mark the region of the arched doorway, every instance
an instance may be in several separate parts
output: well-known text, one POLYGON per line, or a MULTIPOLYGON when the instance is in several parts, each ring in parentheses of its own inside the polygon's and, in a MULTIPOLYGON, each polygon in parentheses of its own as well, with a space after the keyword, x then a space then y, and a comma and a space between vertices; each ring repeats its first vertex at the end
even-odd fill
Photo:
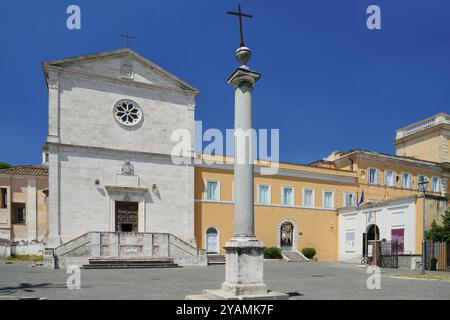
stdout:
POLYGON ((378 226, 374 224, 371 224, 367 229, 367 240, 380 240, 380 232, 378 226))
POLYGON ((366 230, 366 233, 363 234, 363 257, 366 257, 368 253, 368 244, 370 240, 380 240, 380 233, 378 225, 372 224, 368 226, 366 230))
POLYGON ((207 229, 206 234, 206 249, 208 254, 219 254, 219 234, 217 229, 213 227, 211 227, 207 229))
POLYGON ((293 237, 294 227, 291 222, 286 222, 281 225, 280 232, 280 239, 281 247, 282 251, 293 251, 293 237))

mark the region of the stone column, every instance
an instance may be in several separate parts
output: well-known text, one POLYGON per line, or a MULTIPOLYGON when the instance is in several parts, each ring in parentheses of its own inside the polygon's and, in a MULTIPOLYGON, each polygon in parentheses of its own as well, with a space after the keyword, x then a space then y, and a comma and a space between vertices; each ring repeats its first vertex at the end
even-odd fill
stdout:
POLYGON ((59 185, 60 181, 59 170, 59 161, 58 146, 49 145, 49 188, 48 211, 48 229, 49 227, 46 243, 46 248, 55 248, 62 244, 60 233, 60 198, 59 185))
POLYGON ((257 240, 254 234, 254 206, 253 135, 252 112, 252 93, 253 87, 260 77, 260 73, 251 70, 246 64, 252 55, 248 47, 240 47, 235 54, 241 64, 228 79, 229 83, 235 86, 235 152, 234 175, 234 236, 225 244, 226 258, 226 269, 225 280, 222 284, 221 290, 205 290, 201 296, 187 296, 186 299, 209 299, 232 300, 260 299, 264 300, 289 299, 289 295, 272 291, 268 292, 267 287, 264 283, 263 274, 263 243, 257 240))
POLYGON ((244 46, 236 51, 236 56, 241 65, 229 78, 228 82, 235 86, 235 152, 234 175, 235 186, 234 199, 234 237, 226 243, 226 276, 225 281, 222 285, 222 290, 226 293, 236 296, 247 295, 259 295, 267 293, 267 288, 263 281, 263 243, 256 240, 254 233, 254 176, 253 133, 252 108, 252 95, 253 87, 260 77, 260 73, 253 71, 246 65, 251 56, 250 50, 244 46))
POLYGON ((37 227, 38 222, 36 218, 37 214, 37 201, 36 182, 36 178, 29 178, 27 186, 27 198, 26 215, 27 237, 28 241, 34 240, 38 240, 37 227))
POLYGON ((60 171, 59 146, 60 140, 59 133, 60 89, 60 76, 59 71, 53 70, 49 70, 48 81, 48 89, 49 101, 48 105, 49 111, 49 129, 47 138, 49 158, 48 164, 49 170, 49 188, 48 211, 49 229, 46 244, 46 248, 55 248, 61 244, 60 207, 60 171))
POLYGON ((242 69, 237 71, 229 81, 235 86, 235 152, 234 175, 235 186, 234 199, 234 224, 235 228, 234 233, 234 237, 254 237, 254 173, 253 163, 254 159, 253 152, 252 96, 253 85, 259 77, 259 74, 242 69))

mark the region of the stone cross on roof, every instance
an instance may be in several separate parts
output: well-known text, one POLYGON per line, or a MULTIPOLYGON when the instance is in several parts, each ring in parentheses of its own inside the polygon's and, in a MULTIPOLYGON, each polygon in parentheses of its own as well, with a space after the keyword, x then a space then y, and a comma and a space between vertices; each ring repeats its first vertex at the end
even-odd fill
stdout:
POLYGON ((125 34, 121 34, 120 36, 124 38, 126 38, 126 48, 130 47, 129 46, 129 39, 133 39, 133 40, 137 39, 135 37, 131 35, 129 30, 127 30, 125 34))

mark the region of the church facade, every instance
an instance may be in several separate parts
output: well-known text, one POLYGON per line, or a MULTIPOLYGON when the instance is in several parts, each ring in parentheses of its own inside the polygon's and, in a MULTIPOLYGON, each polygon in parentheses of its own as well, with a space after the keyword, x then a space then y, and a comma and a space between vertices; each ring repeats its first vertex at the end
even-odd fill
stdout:
MULTIPOLYGON (((197 89, 129 49, 123 49, 47 62, 43 64, 49 95, 49 131, 44 150, 46 156, 42 167, 48 169, 48 185, 45 208, 46 224, 37 237, 49 248, 57 248, 74 242, 85 234, 94 232, 108 234, 110 244, 114 234, 168 234, 192 247, 211 254, 224 254, 223 246, 233 236, 233 167, 225 157, 189 153, 189 161, 179 165, 173 161, 172 150, 177 142, 172 140, 172 133, 179 129, 187 130, 194 138, 194 118, 197 89)), ((418 191, 418 182, 425 177, 430 181, 426 193, 427 209, 427 226, 447 210, 450 172, 448 149, 450 133, 450 114, 442 113, 398 130, 395 142, 397 152, 393 155, 357 149, 345 152, 335 151, 324 159, 307 164, 278 163, 278 174, 270 176, 261 174, 261 169, 274 164, 263 161, 255 162, 255 235, 268 247, 276 246, 287 252, 297 252, 306 247, 316 248, 318 260, 349 260, 361 257, 365 249, 362 240, 373 230, 379 229, 378 238, 388 239, 401 236, 404 246, 410 254, 420 254, 422 224, 421 195, 418 191), (378 217, 377 221, 367 221, 368 216, 378 217)), ((8 178, 0 186, 9 200, 8 178)), ((15 235, 9 232, 9 238, 14 241, 15 235)), ((6 228, 1 237, 8 238, 6 228)))
POLYGON ((174 165, 170 153, 175 143, 170 141, 173 130, 183 128, 193 134, 195 103, 198 90, 130 50, 125 49, 47 62, 43 64, 49 92, 49 131, 46 144, 48 155, 49 181, 49 225, 48 246, 57 246, 90 231, 170 233, 195 245, 193 200, 194 188, 194 167, 190 165, 174 165))

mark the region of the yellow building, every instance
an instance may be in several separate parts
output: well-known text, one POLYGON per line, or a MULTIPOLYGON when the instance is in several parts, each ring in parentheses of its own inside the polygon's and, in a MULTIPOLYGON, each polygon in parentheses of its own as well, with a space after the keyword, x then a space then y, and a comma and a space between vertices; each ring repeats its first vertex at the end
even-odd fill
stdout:
MULTIPOLYGON (((358 191, 357 177, 356 173, 350 171, 284 163, 279 163, 279 173, 274 176, 264 176, 258 173, 260 166, 256 165, 255 184, 255 230, 257 238, 263 241, 266 246, 281 246, 281 229, 284 224, 290 224, 293 228, 291 241, 292 249, 296 250, 307 246, 316 248, 322 259, 334 259, 337 255, 337 208, 345 205, 345 201, 351 201, 355 203, 358 191)), ((223 245, 233 236, 233 165, 205 165, 196 167, 195 182, 195 233, 198 246, 212 252, 223 252, 223 245), (219 241, 207 244, 207 232, 216 230, 219 241)))
POLYGON ((396 138, 394 142, 396 149, 396 154, 400 156, 404 156, 427 160, 428 160, 440 163, 450 163, 450 158, 448 145, 450 141, 450 115, 447 113, 439 113, 439 114, 417 122, 397 130, 396 138))
MULTIPOLYGON (((338 208, 356 207, 364 193, 364 198, 361 208, 368 204, 383 203, 390 200, 418 195, 418 182, 425 177, 429 182, 427 193, 430 197, 446 205, 438 211, 442 214, 447 207, 446 201, 449 188, 449 167, 442 156, 447 150, 447 143, 443 143, 443 136, 447 137, 448 115, 442 113, 418 124, 427 123, 426 127, 414 124, 405 128, 414 128, 413 135, 418 139, 415 143, 421 146, 414 149, 411 141, 408 147, 401 147, 405 155, 399 155, 400 139, 396 139, 397 155, 392 155, 363 150, 353 150, 346 152, 334 152, 324 159, 305 165, 286 163, 279 163, 279 172, 275 175, 260 175, 261 168, 271 164, 260 162, 255 163, 255 229, 256 237, 264 242, 267 247, 273 246, 296 251, 306 247, 314 247, 317 251, 317 260, 337 260, 339 255, 339 229, 338 208), (441 144, 436 145, 435 134, 423 134, 422 131, 431 132, 439 132, 441 144), (430 125, 429 119, 441 119, 430 125)), ((215 164, 197 165, 195 175, 195 233, 198 246, 212 253, 224 253, 223 247, 233 234, 233 162, 228 159, 215 164)), ((416 243, 422 241, 420 220, 414 226, 416 243)), ((420 204, 414 208, 418 221, 422 213, 420 204)), ((210 160, 211 156, 203 155, 204 159, 210 160)), ((418 254, 420 247, 412 253, 418 254)))

